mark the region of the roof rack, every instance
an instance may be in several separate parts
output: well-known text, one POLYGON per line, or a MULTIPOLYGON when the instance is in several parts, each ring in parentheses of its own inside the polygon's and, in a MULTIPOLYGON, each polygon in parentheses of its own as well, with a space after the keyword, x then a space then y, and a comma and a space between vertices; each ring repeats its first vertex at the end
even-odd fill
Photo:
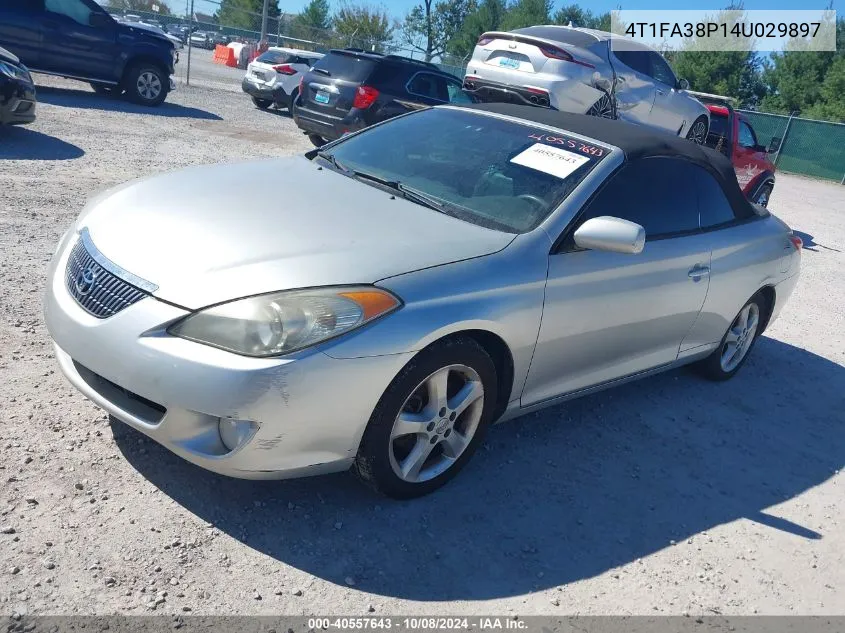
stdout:
POLYGON ((417 60, 412 58, 399 55, 392 54, 388 54, 384 56, 387 59, 392 59, 405 62, 423 66, 437 70, 440 70, 435 64, 421 60, 417 60))

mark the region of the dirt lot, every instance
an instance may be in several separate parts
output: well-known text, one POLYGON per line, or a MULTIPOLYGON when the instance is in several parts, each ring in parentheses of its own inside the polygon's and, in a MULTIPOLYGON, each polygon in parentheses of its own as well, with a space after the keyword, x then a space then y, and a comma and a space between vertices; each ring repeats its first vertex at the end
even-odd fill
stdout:
POLYGON ((0 591, 0 613, 283 613, 373 613, 788 614, 843 614, 845 606, 845 412, 845 187, 786 176, 779 177, 771 206, 806 239, 803 275, 792 300, 737 378, 726 384, 705 383, 686 371, 672 372, 496 427, 484 448, 457 480, 431 497, 403 504, 376 497, 347 474, 288 482, 246 482, 221 478, 192 467, 121 424, 111 427, 105 415, 72 389, 58 373, 40 313, 46 266, 60 235, 90 195, 125 180, 186 165, 301 152, 309 145, 284 114, 256 111, 241 93, 182 88, 158 111, 95 96, 85 86, 39 77, 39 121, 28 128, 0 130, 0 591))

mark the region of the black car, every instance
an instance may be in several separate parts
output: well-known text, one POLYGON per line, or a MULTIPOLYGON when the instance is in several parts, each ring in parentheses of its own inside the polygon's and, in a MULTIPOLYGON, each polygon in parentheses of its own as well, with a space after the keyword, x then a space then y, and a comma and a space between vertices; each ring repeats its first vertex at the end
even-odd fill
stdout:
POLYGON ((396 55, 386 55, 355 49, 334 49, 324 56, 302 77, 298 98, 294 105, 293 114, 296 123, 317 146, 363 128, 415 109, 448 103, 471 103, 472 98, 463 92, 461 80, 441 70, 433 64, 396 55))
POLYGON ((36 103, 36 95, 33 81, 27 69, 14 54, 0 47, 0 124, 26 124, 35 121, 36 103))

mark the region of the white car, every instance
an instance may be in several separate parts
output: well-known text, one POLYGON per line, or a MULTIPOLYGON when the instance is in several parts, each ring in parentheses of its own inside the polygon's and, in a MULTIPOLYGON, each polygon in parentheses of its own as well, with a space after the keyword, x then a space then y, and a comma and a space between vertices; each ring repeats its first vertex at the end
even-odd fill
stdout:
POLYGON ((550 25, 529 27, 509 32, 487 32, 480 36, 466 71, 464 90, 482 101, 509 102, 621 120, 669 132, 701 144, 706 140, 709 126, 709 110, 687 91, 688 81, 677 78, 668 63, 657 51, 636 42, 626 42, 626 51, 611 47, 612 34, 596 30, 550 25))
POLYGON ((292 112, 292 106, 299 94, 299 86, 302 73, 310 69, 324 55, 316 52, 282 47, 271 47, 248 65, 242 84, 243 91, 250 95, 254 104, 263 110, 275 104, 277 108, 286 107, 292 112))

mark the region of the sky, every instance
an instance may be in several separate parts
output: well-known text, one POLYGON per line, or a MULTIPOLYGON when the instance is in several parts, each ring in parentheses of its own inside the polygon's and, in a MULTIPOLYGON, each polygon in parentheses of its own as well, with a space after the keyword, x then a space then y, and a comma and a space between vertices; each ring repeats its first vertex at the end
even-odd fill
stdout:
MULTIPOLYGON (((587 0, 576 3, 596 13, 602 13, 620 7, 624 9, 646 9, 655 10, 680 8, 677 0, 587 0)), ((814 9, 821 10, 827 8, 828 0, 807 0, 803 1, 791 0, 744 0, 744 8, 748 10, 814 9)), ((374 4, 384 6, 392 18, 401 18, 421 0, 361 0, 367 4, 374 4)), ((692 5, 682 7, 689 9, 719 10, 728 5, 728 0, 698 0, 692 5)), ((279 0, 279 6, 282 12, 296 14, 306 5, 308 0, 279 0)), ((213 12, 214 5, 200 0, 195 0, 195 10, 201 11, 204 4, 209 12, 213 12)), ((574 3, 568 0, 555 0, 555 8, 574 3)), ((338 0, 330 0, 330 4, 336 5, 338 0)), ((174 5, 178 6, 182 0, 175 0, 174 5)))

